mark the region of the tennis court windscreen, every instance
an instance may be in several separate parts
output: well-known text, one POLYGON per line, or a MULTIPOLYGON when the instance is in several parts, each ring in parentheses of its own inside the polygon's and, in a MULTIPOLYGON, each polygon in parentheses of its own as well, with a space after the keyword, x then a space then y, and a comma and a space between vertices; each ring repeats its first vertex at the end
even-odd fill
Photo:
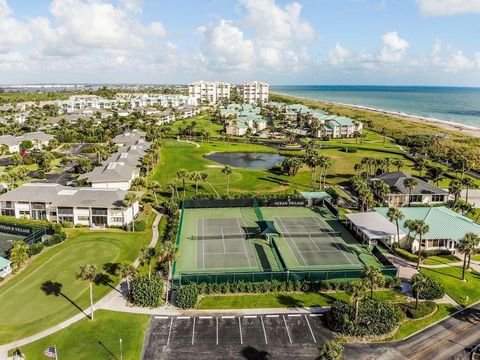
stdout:
POLYGON ((264 221, 263 213, 261 211, 258 203, 256 199, 254 199, 253 206, 255 213, 259 221, 264 221))

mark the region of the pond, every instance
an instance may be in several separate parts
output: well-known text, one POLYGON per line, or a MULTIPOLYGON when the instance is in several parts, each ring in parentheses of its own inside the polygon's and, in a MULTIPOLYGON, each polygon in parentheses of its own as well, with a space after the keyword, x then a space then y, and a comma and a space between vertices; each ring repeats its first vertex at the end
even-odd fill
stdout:
POLYGON ((249 168, 254 169, 271 169, 275 165, 282 162, 286 157, 275 153, 249 152, 218 152, 205 155, 204 157, 208 159, 225 165, 229 165, 233 167, 249 168))

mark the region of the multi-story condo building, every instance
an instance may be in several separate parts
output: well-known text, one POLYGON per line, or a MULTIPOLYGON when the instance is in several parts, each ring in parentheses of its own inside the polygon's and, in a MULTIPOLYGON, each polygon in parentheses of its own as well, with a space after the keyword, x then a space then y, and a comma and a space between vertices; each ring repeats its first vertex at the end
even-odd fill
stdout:
POLYGON ((269 85, 264 82, 255 81, 251 82, 248 82, 242 85, 242 95, 244 103, 264 104, 268 102, 269 96, 269 85))
POLYGON ((213 82, 199 81, 193 83, 189 85, 189 96, 195 98, 199 104, 204 103, 211 104, 215 104, 224 100, 230 100, 230 94, 231 86, 229 83, 219 82, 213 82))

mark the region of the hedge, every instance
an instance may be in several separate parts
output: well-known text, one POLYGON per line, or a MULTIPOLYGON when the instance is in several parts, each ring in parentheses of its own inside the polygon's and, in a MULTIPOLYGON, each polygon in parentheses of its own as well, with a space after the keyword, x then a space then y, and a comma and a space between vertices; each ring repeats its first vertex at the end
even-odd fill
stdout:
POLYGON ((437 308, 437 304, 432 301, 427 301, 419 302, 417 310, 416 307, 416 301, 411 301, 413 302, 398 304, 407 317, 411 319, 417 319, 422 318, 434 312, 437 308))
POLYGON ((161 302, 161 298, 163 293, 163 281, 160 276, 156 275, 152 275, 150 278, 145 275, 137 275, 132 279, 131 286, 131 298, 133 303, 138 306, 154 308, 159 306, 161 302))
POLYGON ((357 322, 355 322, 355 304, 337 300, 332 304, 330 309, 326 315, 326 321, 328 326, 331 330, 342 334, 348 336, 360 337, 379 336, 388 334, 398 327, 400 322, 404 316, 398 306, 382 301, 366 299, 359 302, 358 317, 357 322))
POLYGON ((417 262, 418 260, 418 256, 409 252, 408 251, 397 247, 395 250, 394 250, 396 254, 405 259, 412 262, 417 262))
POLYGON ((198 290, 196 286, 190 285, 186 285, 177 290, 176 295, 175 302, 176 306, 185 309, 193 308, 196 306, 198 298, 198 290))

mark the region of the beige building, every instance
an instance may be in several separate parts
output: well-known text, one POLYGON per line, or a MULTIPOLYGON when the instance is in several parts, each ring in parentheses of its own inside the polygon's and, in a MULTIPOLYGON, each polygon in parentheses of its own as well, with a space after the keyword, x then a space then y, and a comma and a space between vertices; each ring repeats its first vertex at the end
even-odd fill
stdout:
POLYGON ((199 81, 193 83, 189 85, 189 96, 196 99, 198 104, 204 103, 211 104, 215 104, 224 100, 229 100, 230 96, 231 85, 229 83, 219 82, 213 82, 199 81))
POLYGON ((269 85, 264 82, 254 81, 245 83, 242 87, 242 93, 243 99, 245 103, 256 104, 264 104, 268 102, 269 96, 269 85))

